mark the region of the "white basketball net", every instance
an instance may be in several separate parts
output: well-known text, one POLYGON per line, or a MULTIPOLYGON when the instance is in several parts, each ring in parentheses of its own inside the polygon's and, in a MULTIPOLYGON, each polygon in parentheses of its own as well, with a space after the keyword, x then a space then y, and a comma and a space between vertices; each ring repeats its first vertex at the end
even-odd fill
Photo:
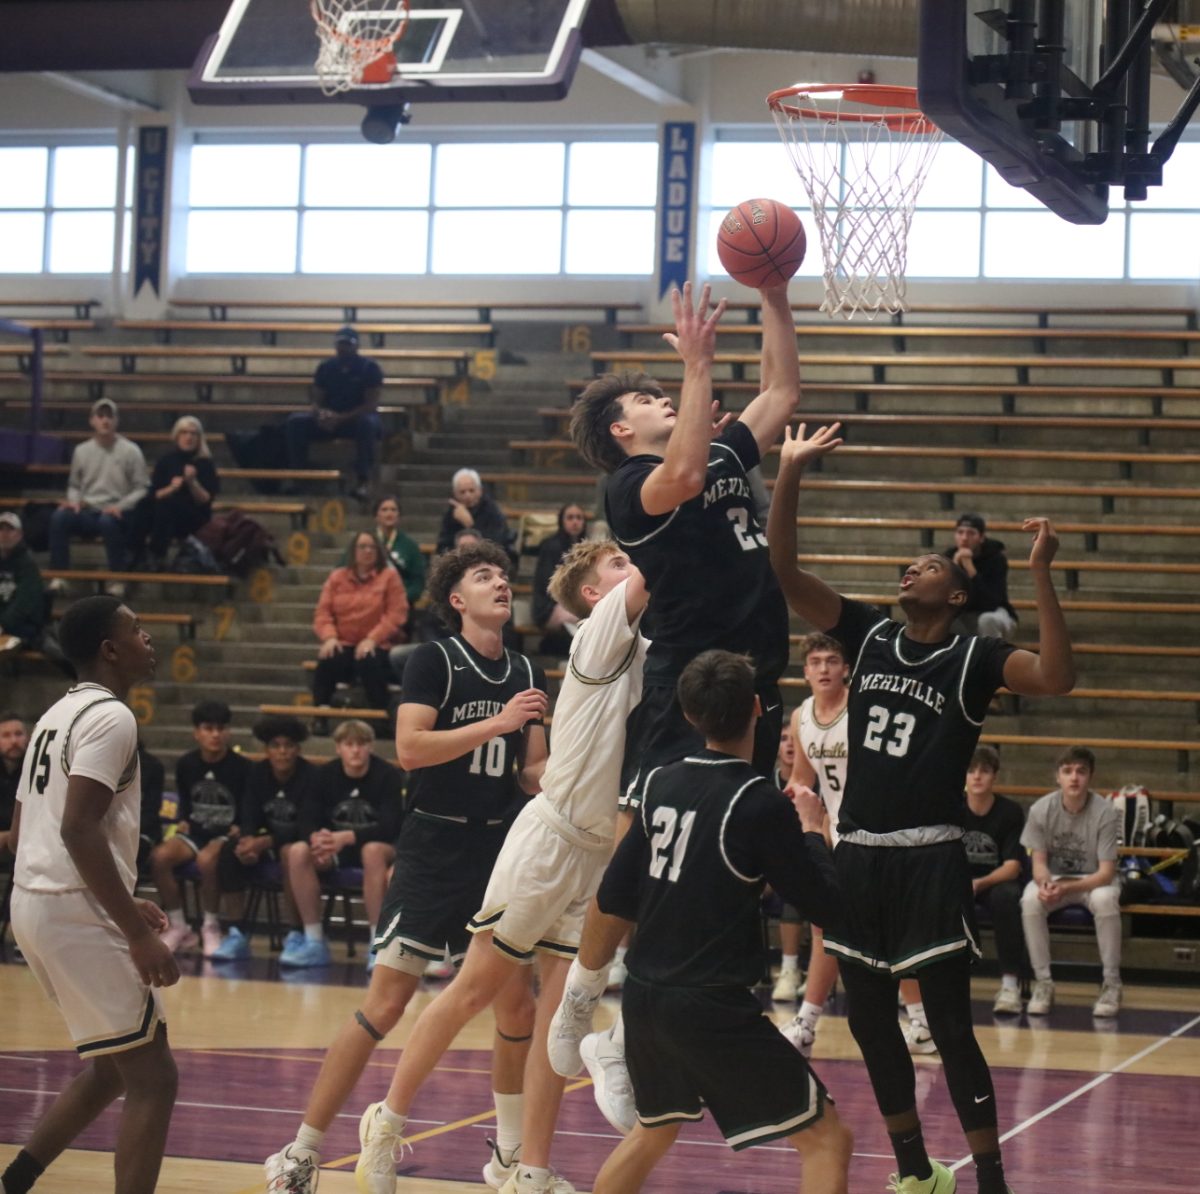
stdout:
POLYGON ((905 310, 907 241, 915 203, 942 137, 941 131, 914 112, 898 114, 852 100, 836 90, 794 93, 785 100, 771 103, 772 114, 810 200, 823 254, 825 297, 820 310, 849 319, 860 311, 872 319, 881 311, 892 313, 905 310))
POLYGON ((322 91, 331 97, 361 82, 366 67, 391 50, 407 24, 410 6, 406 0, 310 0, 310 6, 320 44, 316 67, 322 91))

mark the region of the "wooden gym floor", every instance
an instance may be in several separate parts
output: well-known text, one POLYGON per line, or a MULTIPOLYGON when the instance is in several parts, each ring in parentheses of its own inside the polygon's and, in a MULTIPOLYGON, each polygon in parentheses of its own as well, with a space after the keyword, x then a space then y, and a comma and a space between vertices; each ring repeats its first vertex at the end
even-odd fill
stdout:
MULTIPOLYGON (((1196 989, 1127 986, 1125 1005, 1116 1023, 1091 1020, 1091 985, 1059 983, 1059 1003, 1044 1021, 992 1019, 992 980, 976 982, 976 1021, 995 1079, 1010 1182, 1016 1194, 1048 1189, 1190 1191, 1196 1186, 1192 1148, 1200 1111, 1200 1001, 1196 989)), ((230 967, 184 959, 185 978, 166 994, 170 1032, 182 1077, 159 1191, 252 1194, 263 1189, 261 1159, 292 1139, 327 1041, 355 1007, 365 980, 360 959, 283 980, 271 960, 257 958, 230 967)), ((474 1021, 430 1081, 413 1111, 414 1152, 402 1162, 400 1189, 408 1194, 444 1194, 484 1188, 480 1176, 492 1123, 489 1075, 490 1018, 474 1021)), ((60 1022, 24 965, 0 965, 0 1171, 78 1065, 60 1022)), ((708 1121, 683 1131, 680 1142, 646 1187, 646 1194, 794 1194, 799 1165, 786 1145, 730 1152, 708 1121)), ((814 1063, 856 1136, 851 1191, 882 1191, 894 1165, 864 1070, 839 1008, 823 1018, 814 1063)), ((429 993, 418 996, 386 1048, 382 1046, 327 1140, 321 1194, 352 1191, 357 1118, 365 1104, 383 1096, 398 1049, 429 993)), ((568 1083, 553 1162, 582 1192, 617 1139, 593 1104, 589 1081, 568 1083)), ((38 1194, 112 1190, 111 1153, 116 1115, 110 1110, 40 1179, 38 1194)), ((963 1193, 974 1191, 974 1179, 936 1057, 917 1059, 919 1104, 931 1153, 961 1168, 963 1193)), ((781 1023, 792 1010, 775 1007, 781 1023)))

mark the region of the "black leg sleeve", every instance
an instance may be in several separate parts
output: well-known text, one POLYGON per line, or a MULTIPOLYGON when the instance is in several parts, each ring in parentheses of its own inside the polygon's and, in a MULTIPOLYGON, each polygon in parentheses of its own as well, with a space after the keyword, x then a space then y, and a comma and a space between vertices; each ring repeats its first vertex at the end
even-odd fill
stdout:
POLYGON ((839 972, 849 1001, 848 1023, 865 1061, 880 1111, 885 1116, 899 1115, 914 1108, 916 1103, 914 1066, 897 1017, 897 981, 888 972, 877 972, 848 961, 842 961, 839 972))

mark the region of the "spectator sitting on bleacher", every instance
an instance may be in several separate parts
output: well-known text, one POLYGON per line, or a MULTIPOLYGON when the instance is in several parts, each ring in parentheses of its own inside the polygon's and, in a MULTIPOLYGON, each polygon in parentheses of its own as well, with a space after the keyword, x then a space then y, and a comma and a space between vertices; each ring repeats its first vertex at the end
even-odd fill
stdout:
POLYGON ((476 530, 483 538, 497 544, 509 554, 515 568, 517 561, 514 545, 514 535, 500 506, 484 492, 481 477, 475 469, 461 468, 452 476, 452 495, 443 516, 436 542, 436 554, 443 554, 455 548, 457 533, 465 528, 476 530))
POLYGON ((1060 757, 1057 764, 1058 789, 1037 800, 1031 807, 1021 840, 1032 856, 1033 878, 1022 893, 1021 906, 1024 935, 1034 975, 1034 987, 1026 1009, 1029 1015, 1047 1015, 1053 1003, 1048 915, 1067 905, 1085 905, 1093 916, 1102 967, 1102 985, 1092 1015, 1107 1018, 1118 1015, 1122 991, 1120 971, 1121 952, 1120 885, 1117 869, 1120 820, 1113 802, 1088 788, 1096 765, 1093 753, 1083 746, 1071 746, 1060 757))
MULTIPOLYGON (((399 528, 400 506, 398 498, 391 496, 380 498, 375 507, 375 535, 382 547, 389 563, 397 570, 404 586, 410 610, 414 607, 424 591, 426 572, 425 559, 418 543, 399 528)), ((345 563, 352 563, 348 556, 345 563)))
POLYGON ((218 947, 221 941, 218 914, 219 892, 215 879, 217 859, 226 837, 236 837, 240 830, 238 820, 249 761, 230 749, 232 714, 227 704, 218 700, 203 700, 194 706, 191 714, 197 748, 180 756, 176 763, 177 820, 170 834, 151 852, 151 869, 170 923, 162 939, 174 951, 197 946, 197 936, 186 922, 176 868, 195 861, 200 872, 203 921, 201 940, 205 957, 218 947))
POLYGON ((532 592, 532 611, 534 622, 544 634, 540 649, 543 653, 564 656, 569 653, 571 638, 579 619, 551 596, 548 588, 551 577, 570 549, 585 538, 587 533, 587 520, 585 511, 576 503, 568 503, 558 510, 558 531, 542 542, 539 547, 532 592))
POLYGON ((985 518, 977 513, 964 513, 959 516, 955 528, 955 545, 944 550, 942 554, 962 568, 970 582, 967 600, 956 620, 955 629, 985 637, 1011 638, 1017 627, 1017 614, 1009 602, 1007 585, 1008 563, 1004 542, 987 538, 985 518))
MULTIPOLYGON (((129 561, 130 516, 147 492, 147 466, 140 448, 117 433, 118 413, 116 405, 111 399, 99 399, 93 404, 89 421, 93 436, 74 448, 65 498, 51 517, 49 533, 51 569, 70 570, 70 536, 100 536, 104 541, 108 571, 124 571, 129 561)), ((115 580, 105 587, 110 596, 124 597, 125 585, 115 580)), ((66 583, 58 577, 47 586, 53 592, 65 591, 66 583)))
POLYGON ((0 512, 0 653, 24 647, 35 647, 40 643, 46 619, 46 590, 37 564, 23 540, 21 520, 15 512, 0 512))
POLYGON ((137 866, 139 875, 148 874, 149 863, 153 849, 162 842, 163 834, 162 806, 165 788, 165 769, 163 763, 149 751, 139 737, 137 745, 141 782, 141 799, 137 866))
MULTIPOLYGON (((333 735, 338 757, 319 768, 301 811, 297 839, 283 849, 284 866, 289 890, 303 927, 303 936, 292 935, 280 955, 280 965, 299 968, 327 965, 331 959, 322 924, 322 897, 319 875, 337 868, 362 867, 363 900, 370 928, 368 940, 374 940, 402 816, 403 773, 373 753, 374 730, 362 720, 350 720, 340 723, 333 735)), ((373 968, 374 952, 368 954, 367 967, 373 968)))
POLYGON ((358 354, 358 333, 347 324, 335 336, 335 355, 321 362, 315 371, 311 389, 312 405, 309 412, 290 414, 285 427, 289 467, 295 469, 308 468, 309 446, 313 440, 326 441, 337 438, 352 438, 355 442, 355 468, 356 484, 350 495, 359 499, 365 498, 375 459, 376 445, 383 431, 377 409, 382 392, 383 375, 378 363, 358 354))
POLYGON ((219 480, 200 420, 191 416, 183 416, 176 421, 171 431, 175 447, 156 462, 151 478, 149 495, 139 508, 143 525, 141 530, 148 533, 149 564, 152 571, 162 572, 166 565, 166 556, 172 542, 182 540, 192 535, 211 519, 213 501, 219 491, 219 480))
POLYGON ((988 908, 994 932, 1001 975, 1001 987, 994 1000, 993 1011, 999 1014, 1021 1014, 1020 981, 1024 945, 1021 916, 1021 863, 1024 856, 1021 837, 1024 826, 1024 813, 1018 803, 993 791, 1000 765, 1000 756, 992 746, 980 745, 976 749, 969 765, 966 778, 966 808, 963 815, 964 839, 976 902, 988 908))
MULTIPOLYGON (((283 848, 298 838, 301 806, 308 800, 317 769, 299 753, 308 733, 304 725, 296 716, 266 716, 253 727, 254 736, 265 746, 266 757, 250 765, 244 790, 241 836, 224 842, 218 863, 217 874, 221 892, 244 891, 251 881, 254 868, 263 860, 278 861, 283 848)), ((219 961, 239 960, 250 956, 249 941, 244 925, 234 923, 211 957, 219 961)), ((294 938, 284 945, 296 944, 294 938)))
MULTIPOLYGON (((401 640, 408 615, 408 601, 397 570, 390 566, 383 548, 371 532, 358 532, 351 542, 352 564, 335 569, 324 583, 314 616, 313 629, 321 644, 313 680, 313 700, 317 706, 328 706, 338 682, 350 682, 357 676, 365 689, 368 703, 374 708, 387 709, 390 673, 388 650, 401 640)), ((314 733, 329 732, 323 717, 314 722, 314 733)))
POLYGON ((12 853, 9 844, 9 839, 16 800, 16 793, 22 771, 28 740, 27 730, 19 714, 9 711, 0 714, 0 864, 11 865, 12 853))

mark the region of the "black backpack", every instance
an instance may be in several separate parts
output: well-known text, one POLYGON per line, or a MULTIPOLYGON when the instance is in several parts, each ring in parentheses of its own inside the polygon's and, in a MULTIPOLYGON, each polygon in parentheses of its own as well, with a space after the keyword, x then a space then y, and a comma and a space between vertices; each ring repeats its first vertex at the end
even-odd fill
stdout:
POLYGON ((284 561, 276 547, 274 537, 260 523, 235 509, 214 516, 196 533, 196 537, 211 553, 219 568, 243 578, 272 558, 281 566, 284 561))

